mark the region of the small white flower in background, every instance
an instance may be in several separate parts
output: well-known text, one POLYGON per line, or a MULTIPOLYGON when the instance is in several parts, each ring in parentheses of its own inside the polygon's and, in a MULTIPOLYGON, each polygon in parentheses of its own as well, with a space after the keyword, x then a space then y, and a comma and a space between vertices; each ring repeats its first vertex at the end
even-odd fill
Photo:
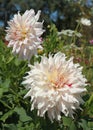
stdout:
POLYGON ((15 14, 13 19, 8 22, 9 27, 6 28, 6 33, 7 31, 6 38, 5 36, 6 40, 10 43, 8 43, 8 47, 12 47, 13 48, 12 52, 15 54, 19 54, 19 58, 23 59, 27 59, 30 60, 33 55, 37 53, 37 49, 39 48, 42 49, 41 42, 42 44, 41 35, 43 34, 44 30, 42 29, 43 25, 43 22, 38 22, 41 12, 42 11, 38 11, 36 15, 35 14, 34 10, 33 9, 29 10, 25 11, 25 12, 22 16, 18 11, 18 14, 15 14))
POLYGON ((70 37, 75 36, 80 37, 78 38, 82 37, 82 34, 76 31, 69 29, 65 29, 67 30, 63 30, 60 32, 58 32, 58 36, 65 35, 70 37))
POLYGON ((89 19, 85 18, 81 18, 80 23, 86 26, 91 26, 91 21, 89 19))
POLYGON ((76 109, 81 109, 79 105, 85 102, 83 101, 82 97, 83 95, 86 90, 85 85, 86 87, 86 79, 82 74, 82 67, 79 66, 79 64, 74 64, 73 62, 73 58, 71 58, 68 60, 66 60, 66 55, 60 52, 59 52, 54 55, 55 56, 49 55, 49 58, 45 57, 47 56, 42 56, 41 61, 40 63, 36 63, 33 65, 29 65, 31 69, 26 77, 24 77, 25 80, 21 83, 29 90, 28 93, 24 96, 26 97, 30 96, 32 104, 31 109, 32 111, 35 107, 38 111, 38 115, 42 117, 45 117, 45 113, 47 112, 47 114, 51 121, 55 120, 53 119, 60 120, 61 118, 61 116, 62 112, 65 116, 69 116, 73 118, 73 115, 76 109))

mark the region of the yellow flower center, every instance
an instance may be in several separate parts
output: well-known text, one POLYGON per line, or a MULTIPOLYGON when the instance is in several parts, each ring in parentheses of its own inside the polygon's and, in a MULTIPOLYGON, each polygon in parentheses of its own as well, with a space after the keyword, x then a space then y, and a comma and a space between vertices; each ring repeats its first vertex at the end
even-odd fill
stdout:
POLYGON ((52 71, 47 74, 48 81, 52 84, 51 85, 54 89, 61 88, 63 87, 66 82, 66 79, 65 75, 60 74, 60 71, 59 73, 57 69, 56 69, 52 71))
POLYGON ((26 38, 28 34, 30 29, 26 28, 25 25, 17 25, 14 33, 14 39, 17 39, 21 41, 25 39, 26 38))
POLYGON ((24 28, 21 33, 21 40, 25 39, 27 36, 27 32, 24 28))

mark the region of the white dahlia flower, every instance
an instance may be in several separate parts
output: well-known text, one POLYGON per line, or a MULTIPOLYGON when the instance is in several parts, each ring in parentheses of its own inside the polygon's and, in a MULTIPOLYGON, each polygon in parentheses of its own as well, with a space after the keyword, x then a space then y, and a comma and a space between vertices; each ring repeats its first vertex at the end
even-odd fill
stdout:
POLYGON ((61 118, 61 116, 62 112, 65 116, 69 116, 73 118, 74 111, 77 109, 80 109, 80 104, 84 103, 82 96, 86 90, 85 85, 86 87, 86 79, 82 74, 82 67, 79 66, 79 64, 74 64, 73 62, 73 58, 71 58, 67 61, 64 53, 59 52, 53 56, 49 54, 49 58, 43 56, 40 63, 35 63, 33 67, 33 65, 30 65, 31 69, 26 77, 23 77, 26 79, 21 83, 25 85, 26 89, 28 89, 29 90, 27 94, 24 96, 26 97, 30 96, 31 98, 32 105, 31 109, 32 111, 35 107, 38 111, 38 115, 42 117, 45 116, 46 111, 48 115, 48 116, 52 122, 54 120, 52 119, 60 120, 61 118))
POLYGON ((29 10, 25 11, 25 12, 22 16, 18 11, 18 14, 15 14, 13 19, 8 22, 9 26, 9 27, 6 28, 6 32, 7 32, 5 39, 9 42, 8 45, 8 47, 12 47, 13 48, 12 52, 15 54, 19 54, 19 58, 26 59, 30 60, 33 55, 37 53, 37 49, 40 48, 42 49, 41 42, 42 44, 41 35, 43 34, 44 30, 42 29, 43 25, 43 22, 37 22, 40 16, 41 11, 38 11, 36 15, 35 14, 34 10, 33 9, 29 10))

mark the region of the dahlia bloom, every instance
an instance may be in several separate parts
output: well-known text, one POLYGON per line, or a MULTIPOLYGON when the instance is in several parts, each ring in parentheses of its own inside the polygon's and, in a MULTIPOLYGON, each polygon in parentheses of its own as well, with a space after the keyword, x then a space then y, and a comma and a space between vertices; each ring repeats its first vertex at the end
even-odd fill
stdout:
POLYGON ((82 67, 79 66, 79 64, 74 64, 73 62, 73 58, 71 58, 68 60, 66 60, 66 58, 65 54, 59 52, 54 55, 49 55, 49 58, 45 57, 47 56, 42 56, 41 61, 40 63, 36 63, 33 65, 29 65, 31 69, 26 77, 24 77, 25 80, 21 83, 29 90, 28 93, 24 96, 26 97, 30 96, 32 104, 31 109, 32 111, 35 107, 38 111, 38 115, 42 117, 44 117, 46 112, 51 121, 55 120, 53 119, 60 120, 61 118, 61 116, 62 112, 65 116, 69 116, 73 118, 74 111, 77 109, 81 109, 80 106, 80 104, 84 103, 83 99, 82 98, 83 95, 86 90, 85 85, 86 87, 86 79, 82 74, 82 67))
POLYGON ((12 52, 15 54, 19 54, 19 58, 23 59, 27 59, 30 60, 33 55, 37 53, 37 49, 40 48, 42 49, 41 42, 42 44, 41 35, 43 34, 44 30, 42 29, 43 25, 43 22, 38 22, 39 16, 40 18, 41 11, 38 11, 36 15, 35 14, 34 10, 32 9, 30 10, 25 11, 25 12, 22 16, 18 11, 18 14, 15 14, 13 19, 8 22, 9 27, 6 28, 6 32, 7 32, 5 39, 9 42, 8 45, 8 47, 12 47, 13 48, 12 52))

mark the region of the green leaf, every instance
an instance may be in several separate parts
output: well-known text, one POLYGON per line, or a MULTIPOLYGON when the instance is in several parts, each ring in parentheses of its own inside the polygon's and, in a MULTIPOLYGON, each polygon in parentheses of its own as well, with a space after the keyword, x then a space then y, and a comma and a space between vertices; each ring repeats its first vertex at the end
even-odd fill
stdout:
POLYGON ((3 88, 0 88, 0 99, 2 97, 3 93, 3 88))
POLYGON ((5 88, 8 88, 10 83, 10 79, 6 79, 4 83, 1 85, 5 88))
POLYGON ((86 120, 82 119, 81 118, 81 122, 78 124, 85 130, 90 130, 90 128, 89 128, 86 120))
POLYGON ((64 126, 68 126, 69 127, 71 125, 72 121, 72 119, 67 117, 62 117, 63 124, 64 126))
POLYGON ((13 56, 11 57, 9 57, 8 61, 5 63, 7 64, 11 62, 14 58, 13 56))
POLYGON ((90 128, 92 128, 93 130, 93 120, 92 122, 88 122, 89 129, 90 128))
POLYGON ((4 124, 3 127, 6 128, 8 129, 6 130, 17 130, 17 129, 16 125, 12 124, 4 124))
POLYGON ((70 126, 70 130, 77 130, 75 125, 73 121, 72 122, 70 126))
POLYGON ((24 122, 32 120, 32 118, 26 114, 26 113, 25 109, 20 107, 17 107, 14 109, 15 113, 16 111, 19 116, 20 120, 20 121, 24 122))
POLYGON ((1 121, 5 122, 7 118, 13 114, 14 112, 15 111, 11 110, 9 111, 2 116, 0 120, 3 120, 1 121))
POLYGON ((6 79, 4 83, 1 84, 1 88, 2 90, 1 91, 1 96, 2 94, 2 93, 7 92, 10 84, 10 79, 6 79))
POLYGON ((2 115, 3 114, 0 110, 0 115, 2 115))
POLYGON ((22 61, 16 58, 14 62, 16 66, 19 66, 21 62, 22 61))
POLYGON ((91 105, 89 104, 93 103, 93 92, 88 101, 88 105, 91 105))

